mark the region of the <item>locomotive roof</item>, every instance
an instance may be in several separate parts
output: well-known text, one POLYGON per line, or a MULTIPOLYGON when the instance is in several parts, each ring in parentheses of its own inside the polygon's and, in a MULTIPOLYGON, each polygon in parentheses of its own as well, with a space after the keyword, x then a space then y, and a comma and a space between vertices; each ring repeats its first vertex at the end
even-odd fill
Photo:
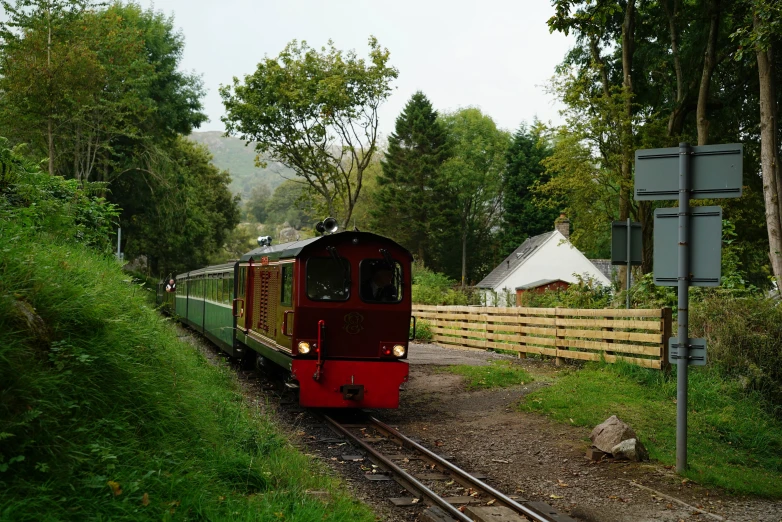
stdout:
POLYGON ((350 238, 355 238, 374 239, 393 244, 407 251, 392 240, 376 234, 366 232, 348 231, 343 231, 337 233, 318 237, 270 246, 260 247, 245 254, 240 258, 240 262, 245 262, 252 258, 256 260, 263 256, 267 256, 273 260, 295 258, 299 256, 303 249, 309 245, 319 242, 328 243, 333 243, 346 240, 350 238))

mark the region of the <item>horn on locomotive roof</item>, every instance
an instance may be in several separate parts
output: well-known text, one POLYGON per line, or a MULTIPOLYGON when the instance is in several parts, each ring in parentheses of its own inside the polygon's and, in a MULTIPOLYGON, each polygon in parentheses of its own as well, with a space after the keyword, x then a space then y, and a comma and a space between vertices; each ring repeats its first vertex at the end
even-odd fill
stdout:
POLYGON ((327 217, 324 221, 318 222, 315 226, 315 230, 320 234, 326 233, 331 234, 335 233, 338 229, 338 224, 336 219, 331 217, 327 217))
POLYGON ((336 219, 332 217, 328 217, 323 221, 323 225, 325 229, 325 231, 331 234, 335 233, 338 229, 338 224, 336 219))
POLYGON ((259 236, 257 240, 259 246, 263 247, 264 246, 271 246, 272 242, 272 237, 270 236, 259 236))

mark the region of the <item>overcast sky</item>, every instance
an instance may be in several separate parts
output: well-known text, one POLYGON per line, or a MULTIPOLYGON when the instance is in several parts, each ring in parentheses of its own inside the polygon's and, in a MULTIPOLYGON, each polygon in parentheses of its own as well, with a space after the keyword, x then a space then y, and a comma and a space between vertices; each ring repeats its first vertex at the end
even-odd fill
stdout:
POLYGON ((222 0, 141 0, 141 4, 174 16, 175 26, 183 32, 186 41, 182 68, 202 74, 207 93, 204 103, 209 120, 200 130, 225 130, 220 119, 224 112, 217 88, 254 71, 263 56, 275 57, 293 39, 304 40, 318 49, 332 39, 339 50, 355 49, 360 56, 366 56, 368 35, 374 35, 390 52, 390 63, 400 71, 392 95, 380 110, 380 129, 386 135, 392 132, 395 119, 415 90, 423 91, 439 112, 475 105, 495 120, 500 127, 511 130, 535 118, 560 123, 559 106, 546 90, 555 68, 573 43, 572 37, 549 33, 546 21, 554 13, 549 0, 482 1, 446 0, 393 0, 389 1, 355 0, 222 0))

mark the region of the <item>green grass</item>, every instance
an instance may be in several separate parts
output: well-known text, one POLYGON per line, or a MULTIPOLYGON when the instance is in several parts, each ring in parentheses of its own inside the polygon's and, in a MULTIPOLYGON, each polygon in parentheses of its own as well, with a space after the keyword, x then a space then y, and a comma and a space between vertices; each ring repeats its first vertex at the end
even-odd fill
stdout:
MULTIPOLYGON (((770 498, 782 498, 782 422, 764 409, 763 396, 742 391, 737 383, 720 377, 716 371, 706 368, 691 369, 689 386, 688 461, 690 469, 683 475, 706 486, 718 486, 736 493, 757 495, 770 498)), ((652 458, 669 465, 675 465, 676 373, 666 378, 658 371, 644 369, 626 364, 610 365, 589 364, 584 369, 567 372, 556 379, 552 385, 529 394, 520 405, 521 410, 545 413, 558 421, 592 428, 613 414, 632 426, 648 449, 652 458)))
POLYGON ((532 376, 519 366, 514 364, 510 361, 500 361, 491 361, 488 366, 479 366, 463 365, 447 366, 445 370, 465 377, 465 383, 468 390, 482 389, 486 389, 498 387, 506 387, 528 383, 533 380, 532 376))
POLYGON ((0 474, 0 521, 76 520, 232 520, 367 521, 375 519, 367 507, 350 498, 337 481, 327 477, 325 467, 296 451, 264 413, 247 405, 228 367, 215 367, 190 346, 178 340, 171 322, 157 315, 140 288, 118 269, 114 261, 51 237, 35 235, 7 223, 0 223, 0 474), (33 306, 46 325, 46 330, 30 330, 18 311, 19 302, 33 306), (306 490, 329 490, 329 501, 306 494, 306 490))

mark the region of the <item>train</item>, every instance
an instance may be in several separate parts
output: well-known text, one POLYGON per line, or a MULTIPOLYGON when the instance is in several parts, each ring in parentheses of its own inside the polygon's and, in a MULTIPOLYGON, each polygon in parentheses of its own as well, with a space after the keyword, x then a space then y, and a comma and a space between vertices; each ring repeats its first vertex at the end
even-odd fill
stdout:
POLYGON ((416 322, 411 313, 411 253, 391 239, 373 233, 356 231, 336 231, 335 220, 318 223, 319 237, 273 245, 269 236, 259 238, 259 247, 245 254, 238 261, 203 268, 176 275, 173 291, 166 291, 167 281, 161 281, 157 290, 157 302, 178 320, 204 335, 227 354, 240 360, 246 365, 257 363, 278 365, 286 373, 289 387, 297 388, 300 406, 319 408, 359 408, 390 409, 398 407, 400 388, 408 379, 408 348, 416 322))

